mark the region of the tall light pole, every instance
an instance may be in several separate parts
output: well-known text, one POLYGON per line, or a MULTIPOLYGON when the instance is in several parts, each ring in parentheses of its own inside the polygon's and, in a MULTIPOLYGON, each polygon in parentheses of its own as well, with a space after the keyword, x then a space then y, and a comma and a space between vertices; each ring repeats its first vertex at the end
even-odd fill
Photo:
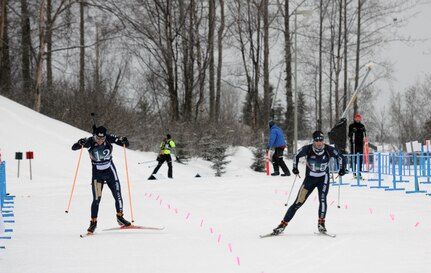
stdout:
POLYGON ((293 153, 297 153, 296 152, 298 148, 297 146, 298 138, 298 97, 297 76, 297 51, 298 53, 297 46, 297 15, 302 15, 308 17, 312 15, 312 10, 297 10, 293 13, 294 15, 294 45, 295 49, 294 62, 294 136, 293 149, 293 153))

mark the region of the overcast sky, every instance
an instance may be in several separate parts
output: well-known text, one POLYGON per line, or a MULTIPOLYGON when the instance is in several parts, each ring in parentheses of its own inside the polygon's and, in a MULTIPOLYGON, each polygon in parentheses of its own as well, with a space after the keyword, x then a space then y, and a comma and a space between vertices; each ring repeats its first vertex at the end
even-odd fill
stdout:
POLYGON ((388 93, 392 91, 403 91, 413 84, 419 79, 423 79, 424 75, 431 74, 431 0, 427 0, 408 13, 417 15, 412 18, 410 18, 407 26, 399 30, 399 33, 405 37, 409 37, 415 41, 411 43, 399 42, 392 42, 382 54, 385 57, 394 63, 394 70, 393 79, 391 82, 381 83, 385 93, 388 93))

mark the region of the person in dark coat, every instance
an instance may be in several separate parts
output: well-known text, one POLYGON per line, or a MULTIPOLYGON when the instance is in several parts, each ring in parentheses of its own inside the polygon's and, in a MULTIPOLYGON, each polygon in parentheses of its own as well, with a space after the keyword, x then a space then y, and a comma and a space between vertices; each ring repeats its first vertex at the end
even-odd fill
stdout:
MULTIPOLYGON (((366 137, 366 131, 365 127, 361 122, 361 116, 360 114, 356 114, 354 118, 354 122, 353 123, 349 125, 348 135, 350 142, 350 151, 352 155, 360 154, 359 159, 359 175, 361 174, 362 168, 362 162, 364 150, 364 140, 366 137)), ((354 156, 352 162, 352 170, 355 177, 357 175, 356 168, 357 167, 356 156, 354 156)))

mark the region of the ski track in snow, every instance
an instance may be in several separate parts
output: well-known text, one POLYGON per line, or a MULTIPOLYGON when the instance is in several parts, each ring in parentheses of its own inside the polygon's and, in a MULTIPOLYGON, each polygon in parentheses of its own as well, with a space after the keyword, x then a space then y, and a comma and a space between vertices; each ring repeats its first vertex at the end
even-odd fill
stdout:
MULTIPOLYGON (((331 187, 328 196, 327 229, 337 235, 335 239, 316 235, 318 202, 314 192, 297 213, 282 236, 260 240, 259 235, 270 232, 280 221, 287 210, 286 203, 294 178, 270 177, 250 170, 252 154, 248 148, 240 147, 231 150, 226 174, 220 178, 214 178, 209 162, 194 158, 186 165, 174 164, 174 179, 147 181, 151 171, 147 165, 139 162, 155 160, 157 154, 152 152, 127 151, 134 219, 137 225, 166 227, 163 231, 123 231, 103 232, 102 229, 115 225, 114 201, 106 187, 100 205, 98 235, 83 241, 79 236, 88 226, 91 200, 91 167, 87 152, 83 153, 69 214, 63 213, 67 205, 79 154, 70 150, 72 144, 89 133, 37 113, 0 96, 0 148, 7 165, 7 190, 15 196, 14 223, 6 223, 6 229, 13 229, 11 240, 0 241, 7 249, 0 249, 0 273, 105 273, 128 272, 175 273, 276 273, 288 272, 303 273, 367 273, 424 273, 430 268, 431 215, 430 196, 419 194, 407 195, 403 192, 388 192, 369 188, 341 187, 341 208, 337 208, 337 187, 331 187), (33 180, 29 179, 28 161, 22 160, 19 179, 17 177, 17 165, 14 156, 17 151, 34 151, 35 158, 32 162, 33 180), (198 172, 202 178, 193 178, 198 172)), ((115 146, 113 155, 122 186, 126 217, 131 215, 122 147, 115 146)), ((289 205, 293 202, 303 179, 293 187, 289 205)), ((384 177, 384 184, 391 185, 392 177, 384 177)), ((421 189, 431 191, 431 185, 421 185, 421 189)), ((164 165, 159 172, 165 176, 167 169, 164 165)), ((412 183, 405 183, 406 190, 413 188, 412 183)), ((300 165, 300 173, 304 174, 304 166, 300 165)), ((343 181, 354 182, 349 176, 343 181)), ((288 167, 293 161, 287 160, 288 167)))

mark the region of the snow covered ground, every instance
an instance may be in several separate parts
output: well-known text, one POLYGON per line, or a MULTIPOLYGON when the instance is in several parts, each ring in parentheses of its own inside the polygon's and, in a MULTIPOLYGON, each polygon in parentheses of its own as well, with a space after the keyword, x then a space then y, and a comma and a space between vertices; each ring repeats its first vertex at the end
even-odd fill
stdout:
MULTIPOLYGON (((7 162, 7 191, 16 196, 14 212, 16 223, 6 224, 6 228, 13 228, 12 240, 0 240, 7 248, 0 251, 0 273, 81 273, 140 272, 163 273, 242 273, 317 272, 321 273, 406 272, 430 272, 431 244, 431 197, 420 194, 407 195, 403 192, 386 192, 376 189, 342 186, 341 191, 341 208, 337 208, 338 187, 332 187, 329 194, 329 209, 327 217, 327 227, 330 232, 338 234, 336 238, 315 236, 318 205, 315 192, 299 211, 282 236, 260 239, 258 235, 270 232, 284 216, 286 199, 295 177, 270 177, 249 170, 252 155, 248 149, 241 147, 232 150, 231 162, 224 177, 214 178, 209 163, 195 158, 186 165, 174 163, 174 180, 146 181, 152 169, 138 162, 155 159, 156 154, 127 150, 134 224, 147 226, 166 227, 161 231, 137 230, 102 231, 116 226, 114 200, 106 188, 101 203, 97 235, 81 239, 79 235, 85 232, 90 220, 91 191, 90 186, 91 169, 88 155, 84 150, 69 214, 65 213, 80 152, 70 150, 72 143, 90 134, 36 113, 0 96, 0 145, 3 160, 7 162), (20 178, 17 178, 17 163, 13 156, 16 152, 34 151, 35 158, 32 162, 33 180, 29 180, 29 163, 26 159, 21 162, 20 178), (198 172, 202 178, 194 177, 198 172)), ((114 146, 114 159, 121 178, 126 217, 131 220, 123 147, 114 146)), ((291 201, 295 196, 302 181, 297 179, 291 201)), ((166 175, 167 169, 163 165, 159 173, 166 175)), ((406 187, 413 190, 411 182, 406 187)), ((427 184, 424 189, 431 191, 427 184)))

